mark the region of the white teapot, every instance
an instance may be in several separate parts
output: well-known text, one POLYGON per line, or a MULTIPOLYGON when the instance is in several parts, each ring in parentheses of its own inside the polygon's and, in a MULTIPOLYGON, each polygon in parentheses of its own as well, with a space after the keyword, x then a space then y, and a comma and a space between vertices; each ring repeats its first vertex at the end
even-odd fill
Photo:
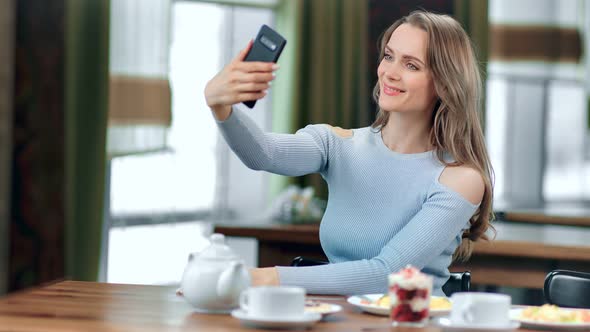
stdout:
POLYGON ((224 235, 216 233, 210 236, 211 245, 200 253, 191 253, 182 278, 180 290, 185 298, 198 312, 209 313, 227 313, 239 306, 239 294, 250 285, 250 276, 244 264, 225 243, 224 235))

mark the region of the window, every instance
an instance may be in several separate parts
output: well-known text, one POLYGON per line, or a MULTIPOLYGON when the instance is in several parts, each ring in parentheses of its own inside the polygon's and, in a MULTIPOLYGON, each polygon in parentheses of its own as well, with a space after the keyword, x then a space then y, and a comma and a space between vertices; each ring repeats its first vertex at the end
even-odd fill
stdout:
POLYGON ((541 202, 574 202, 590 199, 590 159, 586 156, 587 140, 590 135, 587 128, 586 99, 583 82, 574 79, 554 78, 541 79, 530 77, 490 73, 488 78, 487 107, 487 135, 488 145, 496 177, 496 197, 502 203, 522 204, 527 207, 533 207, 541 202))
MULTIPOLYGON (((234 215, 243 218, 250 218, 266 207, 267 174, 248 170, 231 152, 218 133, 215 121, 206 105, 203 93, 206 82, 237 54, 257 32, 261 24, 273 25, 274 12, 268 8, 223 5, 200 1, 183 2, 172 2, 170 61, 170 83, 172 91, 172 124, 168 136, 169 150, 150 154, 114 158, 111 162, 110 223, 106 280, 111 282, 168 284, 179 282, 188 253, 202 249, 208 241, 202 236, 212 228, 203 221, 215 214, 223 216, 234 215)), ((267 130, 271 122, 268 97, 248 112, 260 126, 267 130)))
POLYGON ((547 1, 540 10, 530 11, 526 6, 516 7, 507 1, 489 1, 491 58, 488 64, 486 103, 486 137, 491 157, 496 173, 496 186, 495 197, 499 207, 526 209, 542 207, 551 208, 569 213, 590 199, 590 133, 588 103, 588 74, 590 70, 590 59, 587 52, 590 30, 590 8, 580 1, 547 1), (549 41, 552 37, 563 42, 567 47, 549 41), (572 39, 565 42, 565 35, 572 39))

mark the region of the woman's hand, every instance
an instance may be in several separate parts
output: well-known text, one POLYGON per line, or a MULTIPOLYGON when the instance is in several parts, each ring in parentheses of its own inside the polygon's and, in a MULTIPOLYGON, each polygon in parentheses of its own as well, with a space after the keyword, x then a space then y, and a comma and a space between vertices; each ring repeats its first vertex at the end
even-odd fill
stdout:
POLYGON ((274 71, 279 68, 277 64, 265 62, 247 62, 243 61, 246 55, 252 46, 253 42, 251 40, 246 47, 227 65, 215 76, 207 83, 204 91, 207 104, 215 114, 217 119, 223 121, 231 114, 231 105, 245 101, 262 99, 267 93, 266 91, 269 87, 269 82, 274 79, 274 71))
POLYGON ((250 269, 251 282, 251 286, 279 286, 279 278, 277 269, 273 267, 271 268, 258 268, 250 269))

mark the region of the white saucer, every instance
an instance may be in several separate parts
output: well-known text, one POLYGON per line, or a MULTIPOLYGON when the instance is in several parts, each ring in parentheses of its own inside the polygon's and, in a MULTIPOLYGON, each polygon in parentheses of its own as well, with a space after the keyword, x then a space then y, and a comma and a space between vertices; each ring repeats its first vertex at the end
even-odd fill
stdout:
POLYGON ((319 321, 322 317, 321 313, 305 312, 300 318, 284 319, 278 320, 270 318, 260 317, 253 317, 249 315, 241 309, 236 309, 231 312, 232 316, 240 320, 246 326, 262 328, 278 328, 283 329, 308 327, 319 321))
POLYGON ((331 314, 336 313, 342 310, 342 306, 335 304, 327 303, 323 303, 321 302, 319 303, 323 306, 318 308, 319 307, 307 306, 307 303, 304 309, 306 313, 319 313, 323 316, 327 316, 331 314))
POLYGON ((458 326, 456 325, 452 325, 448 317, 441 317, 433 321, 437 326, 442 328, 443 331, 448 332, 508 332, 516 330, 520 327, 520 322, 516 321, 510 321, 509 325, 505 327, 485 327, 477 326, 479 327, 471 326, 466 326, 462 325, 458 326))

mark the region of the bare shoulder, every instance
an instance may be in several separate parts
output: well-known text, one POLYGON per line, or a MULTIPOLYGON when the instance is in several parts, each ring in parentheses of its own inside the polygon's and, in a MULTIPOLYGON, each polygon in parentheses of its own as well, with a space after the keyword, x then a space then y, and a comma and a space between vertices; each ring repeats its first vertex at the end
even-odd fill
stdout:
POLYGON ((474 204, 480 203, 484 195, 485 187, 484 181, 481 174, 474 168, 463 165, 461 166, 449 166, 445 168, 440 176, 439 181, 442 184, 457 192, 469 201, 474 204))
POLYGON ((344 129, 340 127, 335 127, 327 124, 323 124, 332 130, 336 135, 341 137, 344 138, 348 138, 353 136, 353 131, 350 129, 344 129))

